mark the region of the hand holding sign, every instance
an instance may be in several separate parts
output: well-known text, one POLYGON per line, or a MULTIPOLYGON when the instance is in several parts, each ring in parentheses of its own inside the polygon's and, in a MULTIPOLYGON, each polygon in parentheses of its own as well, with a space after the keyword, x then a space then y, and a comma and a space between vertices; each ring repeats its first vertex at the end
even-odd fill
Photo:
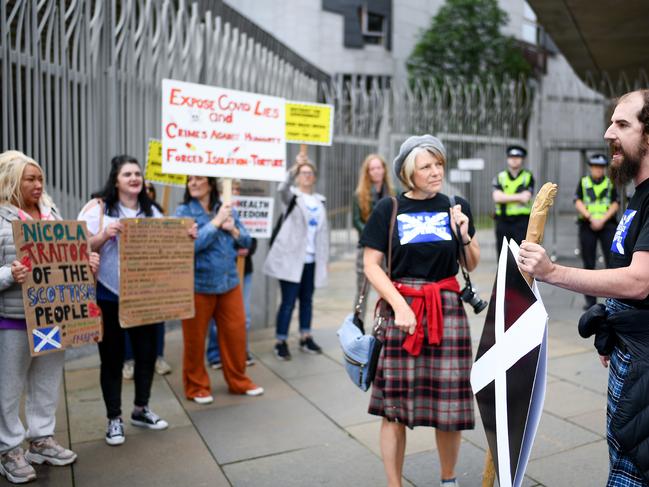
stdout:
POLYGON ((16 283, 21 284, 25 282, 31 269, 31 266, 28 267, 20 261, 14 260, 11 266, 11 271, 13 279, 16 283))

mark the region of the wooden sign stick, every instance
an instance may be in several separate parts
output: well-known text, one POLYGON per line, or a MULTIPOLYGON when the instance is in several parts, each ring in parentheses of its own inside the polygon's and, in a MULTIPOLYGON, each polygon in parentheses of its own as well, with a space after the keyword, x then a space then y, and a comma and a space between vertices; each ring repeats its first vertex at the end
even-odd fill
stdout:
MULTIPOLYGON (((556 184, 548 182, 543 185, 536 197, 534 201, 530 216, 525 241, 541 244, 543 240, 545 224, 547 220, 549 208, 553 205, 558 189, 556 184)), ((489 447, 487 445, 487 449, 483 474, 482 487, 493 487, 496 473, 492 455, 489 447)), ((521 273, 531 287, 533 277, 526 273, 521 273)))
MULTIPOLYGON (((221 178, 221 190, 222 190, 220 195, 222 203, 227 204, 232 202, 232 178, 221 178)), ((243 285, 243 280, 245 268, 245 257, 241 256, 237 256, 237 270, 241 286, 243 285)))

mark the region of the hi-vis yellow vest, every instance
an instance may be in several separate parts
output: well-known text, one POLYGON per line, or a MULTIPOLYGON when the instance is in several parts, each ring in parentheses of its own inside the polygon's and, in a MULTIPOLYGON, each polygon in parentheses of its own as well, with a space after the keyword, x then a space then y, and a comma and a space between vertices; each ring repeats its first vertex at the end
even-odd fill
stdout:
MULTIPOLYGON (((581 177, 582 200, 591 216, 596 219, 601 219, 607 212, 611 204, 612 185, 608 177, 605 176, 601 182, 597 184, 594 183, 590 176, 581 177)), ((579 218, 583 220, 583 216, 579 215, 579 218)))
MULTIPOLYGON (((497 176, 499 184, 503 188, 503 192, 508 195, 516 194, 520 186, 527 187, 530 185, 532 176, 530 172, 524 169, 523 169, 515 179, 511 179, 508 171, 501 171, 497 176)), ((532 199, 525 204, 514 202, 496 205, 496 216, 509 216, 530 215, 532 206, 532 199)))

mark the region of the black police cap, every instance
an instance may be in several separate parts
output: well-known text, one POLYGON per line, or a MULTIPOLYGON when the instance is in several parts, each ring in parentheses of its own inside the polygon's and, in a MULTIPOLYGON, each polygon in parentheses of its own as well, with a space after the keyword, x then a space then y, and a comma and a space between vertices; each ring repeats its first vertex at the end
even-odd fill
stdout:
POLYGON ((600 154, 594 154, 589 157, 589 159, 588 163, 591 165, 601 166, 605 166, 608 165, 608 159, 605 154, 604 154, 598 153, 600 154))
POLYGON ((527 152, 526 149, 521 146, 517 145, 511 145, 507 147, 506 152, 508 157, 523 157, 523 158, 527 156, 527 152))

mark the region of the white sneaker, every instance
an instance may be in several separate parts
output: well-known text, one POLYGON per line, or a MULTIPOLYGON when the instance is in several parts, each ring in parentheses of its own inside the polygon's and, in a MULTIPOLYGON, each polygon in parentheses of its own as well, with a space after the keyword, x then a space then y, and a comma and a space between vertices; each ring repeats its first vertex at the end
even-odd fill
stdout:
POLYGON ((128 380, 132 380, 134 376, 134 360, 128 360, 124 362, 122 372, 123 379, 128 380))
POLYGON ((264 392, 264 391, 263 387, 258 386, 258 387, 246 391, 245 394, 248 396, 254 397, 262 395, 264 392))
POLYGON ((170 365, 167 363, 163 357, 159 356, 156 360, 155 365, 155 372, 159 375, 165 375, 171 373, 172 369, 170 365))
POLYGON ((211 403, 214 401, 213 396, 209 395, 208 396, 204 396, 196 397, 192 398, 192 401, 198 404, 202 405, 206 405, 211 403))
POLYGON ((115 446, 123 444, 125 441, 124 429, 123 422, 121 418, 117 418, 113 419, 109 419, 108 422, 106 435, 105 440, 108 445, 115 446))

